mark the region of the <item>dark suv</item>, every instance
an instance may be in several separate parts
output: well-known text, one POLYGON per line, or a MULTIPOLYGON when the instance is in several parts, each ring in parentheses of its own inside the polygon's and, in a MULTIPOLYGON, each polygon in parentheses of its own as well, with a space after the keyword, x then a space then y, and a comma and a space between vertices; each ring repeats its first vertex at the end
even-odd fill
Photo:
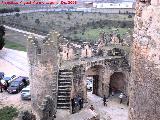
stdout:
POLYGON ((10 93, 18 93, 25 87, 29 84, 29 82, 28 77, 19 76, 19 77, 13 80, 10 84, 10 85, 7 90, 9 94, 10 93))

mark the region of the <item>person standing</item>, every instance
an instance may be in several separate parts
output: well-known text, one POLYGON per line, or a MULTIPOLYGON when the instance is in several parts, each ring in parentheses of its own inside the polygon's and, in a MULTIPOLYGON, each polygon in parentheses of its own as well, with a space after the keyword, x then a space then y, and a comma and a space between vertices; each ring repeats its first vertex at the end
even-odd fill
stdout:
POLYGON ((75 111, 75 101, 73 97, 71 100, 71 105, 72 109, 71 107, 72 111, 71 109, 72 113, 72 115, 75 111))
POLYGON ((129 106, 129 96, 127 99, 127 106, 129 106))
POLYGON ((80 100, 81 105, 80 103, 80 106, 82 110, 83 106, 84 101, 82 97, 80 100))
POLYGON ((104 106, 107 106, 106 101, 106 96, 104 94, 103 101, 104 106))
POLYGON ((90 108, 93 112, 95 110, 92 104, 90 107, 90 108))
POLYGON ((110 88, 112 89, 112 92, 111 93, 113 97, 115 93, 115 88, 114 87, 110 88))
POLYGON ((122 92, 119 97, 120 99, 120 105, 122 102, 123 96, 124 96, 122 92))

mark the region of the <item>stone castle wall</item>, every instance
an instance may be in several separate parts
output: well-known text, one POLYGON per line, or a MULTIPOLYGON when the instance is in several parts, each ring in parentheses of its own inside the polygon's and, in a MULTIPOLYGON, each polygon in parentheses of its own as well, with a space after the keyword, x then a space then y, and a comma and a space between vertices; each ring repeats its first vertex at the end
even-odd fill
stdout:
POLYGON ((58 59, 58 52, 57 37, 57 33, 53 32, 55 33, 50 33, 46 39, 42 40, 36 40, 33 36, 29 36, 28 41, 28 55, 30 66, 30 71, 31 91, 31 96, 32 106, 38 118, 36 119, 44 120, 48 120, 53 119, 53 115, 55 114, 57 94, 57 79, 58 63, 57 65, 58 59), (51 106, 52 104, 52 108, 48 109, 47 105, 48 106, 51 106), (49 100, 48 102, 46 101, 49 100))
POLYGON ((160 16, 160 1, 156 0, 151 0, 145 1, 139 0, 137 1, 136 10, 135 23, 134 34, 134 38, 132 48, 132 63, 131 61, 132 69, 131 78, 129 91, 130 91, 129 119, 132 120, 160 120, 160 67, 160 16))

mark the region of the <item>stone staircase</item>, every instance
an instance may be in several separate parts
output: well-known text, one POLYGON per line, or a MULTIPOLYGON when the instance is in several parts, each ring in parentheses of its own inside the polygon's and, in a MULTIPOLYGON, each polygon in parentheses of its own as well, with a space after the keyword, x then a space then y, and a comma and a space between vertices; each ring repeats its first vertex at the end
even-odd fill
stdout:
POLYGON ((72 84, 73 72, 71 70, 65 69, 63 70, 59 70, 58 83, 58 90, 57 105, 57 109, 69 109, 70 105, 70 97, 72 84))

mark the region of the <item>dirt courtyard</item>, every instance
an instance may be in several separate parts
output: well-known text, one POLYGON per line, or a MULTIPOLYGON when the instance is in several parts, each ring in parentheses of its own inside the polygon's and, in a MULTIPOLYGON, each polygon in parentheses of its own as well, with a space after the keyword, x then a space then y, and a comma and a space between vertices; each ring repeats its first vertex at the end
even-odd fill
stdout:
POLYGON ((1 108, 5 106, 13 106, 17 108, 21 111, 22 110, 31 110, 31 101, 25 100, 21 100, 21 95, 20 97, 21 94, 20 93, 16 94, 8 94, 10 93, 3 91, 5 92, 0 93, 0 108, 1 108))

